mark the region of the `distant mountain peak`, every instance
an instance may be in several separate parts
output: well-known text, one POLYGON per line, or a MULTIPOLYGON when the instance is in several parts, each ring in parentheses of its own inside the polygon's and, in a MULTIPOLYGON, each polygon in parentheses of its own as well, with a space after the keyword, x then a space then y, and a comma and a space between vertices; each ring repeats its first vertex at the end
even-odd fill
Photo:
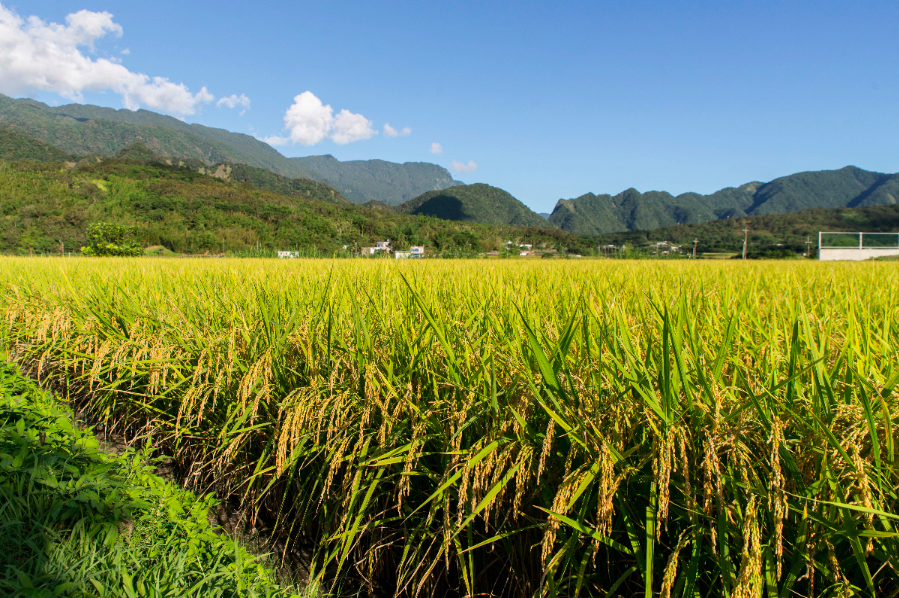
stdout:
POLYGON ((436 217, 441 219, 473 222, 485 224, 527 226, 541 227, 546 225, 546 219, 532 211, 506 191, 483 183, 457 186, 445 189, 428 192, 397 206, 394 210, 403 213, 436 217))

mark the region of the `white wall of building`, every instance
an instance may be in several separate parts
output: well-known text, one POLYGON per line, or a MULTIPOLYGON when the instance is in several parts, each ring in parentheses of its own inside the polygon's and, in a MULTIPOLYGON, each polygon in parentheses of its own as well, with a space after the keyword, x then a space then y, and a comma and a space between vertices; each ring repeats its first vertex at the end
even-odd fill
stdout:
POLYGON ((819 249, 819 260, 824 261, 862 261, 880 257, 899 256, 899 247, 885 248, 832 247, 823 247, 819 249))

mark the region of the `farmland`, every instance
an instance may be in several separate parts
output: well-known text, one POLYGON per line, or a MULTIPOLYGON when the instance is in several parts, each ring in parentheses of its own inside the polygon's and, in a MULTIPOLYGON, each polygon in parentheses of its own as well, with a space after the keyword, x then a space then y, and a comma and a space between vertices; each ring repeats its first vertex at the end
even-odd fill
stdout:
POLYGON ((153 443, 176 460, 190 488, 232 500, 307 561, 310 572, 335 594, 565 596, 781 596, 894 595, 899 588, 897 420, 899 413, 899 270, 894 264, 577 262, 261 260, 121 260, 4 258, 0 263, 2 338, 9 354, 32 375, 68 393, 73 403, 129 436, 152 435, 153 443))

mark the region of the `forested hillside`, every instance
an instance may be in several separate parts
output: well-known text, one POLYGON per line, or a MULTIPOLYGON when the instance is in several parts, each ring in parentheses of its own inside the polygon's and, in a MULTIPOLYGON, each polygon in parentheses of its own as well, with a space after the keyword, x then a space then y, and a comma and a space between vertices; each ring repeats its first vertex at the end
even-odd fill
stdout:
POLYGON ((391 204, 401 203, 427 191, 458 185, 447 170, 437 165, 425 163, 408 163, 400 164, 377 160, 340 162, 331 156, 288 158, 269 145, 251 136, 196 124, 188 124, 175 118, 144 110, 131 111, 76 104, 54 107, 29 99, 14 99, 0 94, 0 124, 14 127, 20 132, 74 155, 100 154, 111 157, 136 142, 142 143, 155 153, 178 160, 198 160, 208 165, 221 163, 244 164, 264 169, 291 178, 308 178, 331 185, 356 204, 376 200, 391 204))
POLYGON ((501 189, 484 184, 474 184, 454 187, 444 190, 429 192, 396 207, 396 211, 409 214, 431 216, 448 220, 475 222, 490 224, 506 224, 537 227, 546 226, 546 220, 534 212, 507 192, 501 189))
POLYGON ((709 195, 686 193, 676 197, 666 192, 654 191, 643 193, 630 189, 615 196, 587 194, 571 200, 559 200, 547 222, 574 234, 590 235, 629 230, 648 230, 671 225, 740 217, 749 215, 780 214, 815 208, 855 207, 896 204, 899 199, 899 175, 875 173, 850 166, 838 170, 799 173, 776 179, 768 183, 753 182, 734 188, 726 188, 709 195))
POLYGON ((10 126, 0 126, 0 160, 28 160, 41 163, 46 162, 59 162, 77 159, 73 156, 53 146, 33 138, 10 126))
POLYGON ((64 247, 74 251, 85 243, 84 231, 91 222, 106 221, 137 226, 137 237, 144 246, 160 245, 179 253, 218 253, 232 251, 292 249, 317 250, 329 253, 390 238, 393 246, 426 245, 430 254, 471 254, 500 248, 505 240, 519 240, 582 253, 589 252, 592 242, 552 229, 494 226, 393 213, 390 209, 373 209, 314 198, 332 194, 330 187, 312 182, 305 183, 311 195, 301 191, 290 195, 258 189, 251 184, 209 176, 185 166, 111 158, 102 162, 86 161, 74 168, 58 163, 0 162, 0 250, 7 253, 58 252, 64 247))
POLYGON ((310 199, 346 205, 350 205, 349 201, 341 194, 329 185, 306 178, 291 178, 276 174, 264 169, 241 164, 230 164, 224 163, 209 167, 200 167, 196 169, 202 174, 208 174, 219 179, 247 183, 259 189, 289 196, 298 196, 310 199))

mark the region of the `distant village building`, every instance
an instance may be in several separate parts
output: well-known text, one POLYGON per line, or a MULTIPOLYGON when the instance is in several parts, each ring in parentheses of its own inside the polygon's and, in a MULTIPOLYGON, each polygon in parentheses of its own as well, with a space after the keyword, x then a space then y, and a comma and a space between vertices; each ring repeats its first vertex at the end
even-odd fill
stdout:
POLYGON ((388 253, 388 254, 392 251, 390 247, 390 241, 389 239, 386 241, 382 241, 376 242, 376 246, 372 247, 364 247, 360 248, 360 255, 367 256, 376 255, 379 253, 388 253))
POLYGON ((425 248, 422 246, 412 246, 408 252, 403 252, 395 251, 394 254, 395 259, 424 258, 425 248))
POLYGON ((277 251, 278 258, 284 259, 295 258, 300 258, 300 253, 296 251, 277 251))

